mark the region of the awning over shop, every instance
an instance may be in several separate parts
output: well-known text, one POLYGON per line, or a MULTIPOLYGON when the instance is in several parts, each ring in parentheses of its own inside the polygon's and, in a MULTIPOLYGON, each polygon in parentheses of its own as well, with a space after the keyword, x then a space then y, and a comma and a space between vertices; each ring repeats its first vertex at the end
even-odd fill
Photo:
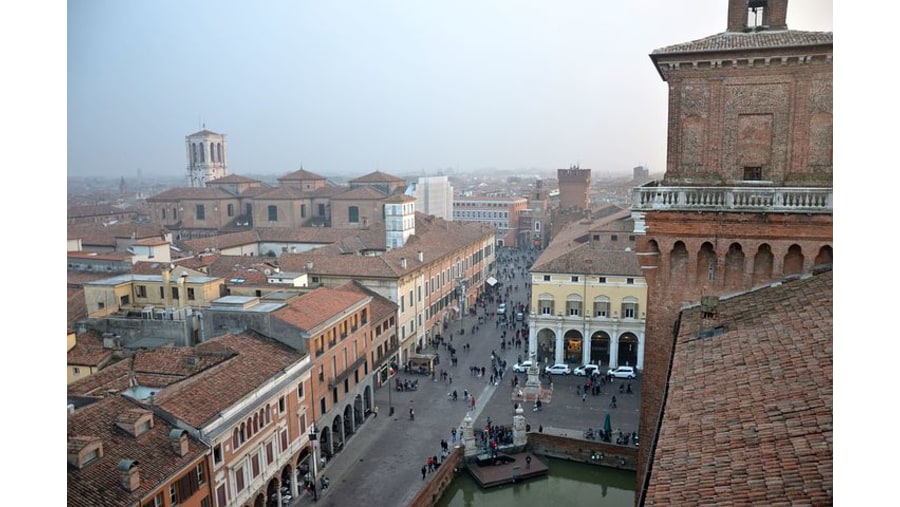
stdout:
POLYGON ((492 287, 497 284, 498 280, 497 279, 493 277, 489 277, 486 281, 487 284, 492 287))

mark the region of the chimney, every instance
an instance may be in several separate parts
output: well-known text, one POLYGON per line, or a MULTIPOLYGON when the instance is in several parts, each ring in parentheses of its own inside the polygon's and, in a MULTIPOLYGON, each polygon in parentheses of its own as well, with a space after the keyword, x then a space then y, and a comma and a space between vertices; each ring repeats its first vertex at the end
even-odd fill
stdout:
POLYGON ((424 255, 422 251, 420 249, 417 253, 417 259, 419 263, 424 262, 424 255))
POLYGON ((173 450, 178 457, 183 457, 188 453, 189 447, 189 442, 187 432, 181 429, 174 429, 170 431, 169 435, 173 450))
POLYGON ((137 466, 139 462, 127 459, 123 459, 118 463, 118 467, 121 487, 128 492, 135 492, 140 486, 140 479, 139 470, 137 466))
POLYGON ((407 265, 406 258, 401 256, 400 263, 402 269, 406 269, 407 267, 407 265))
POLYGON ((305 265, 307 273, 308 272, 310 272, 313 268, 313 262, 311 261, 307 261, 305 265))
POLYGON ((171 306, 170 300, 170 296, 171 292, 169 287, 171 280, 171 272, 175 266, 174 264, 171 264, 167 267, 163 268, 162 272, 164 301, 163 302, 165 307, 171 306))

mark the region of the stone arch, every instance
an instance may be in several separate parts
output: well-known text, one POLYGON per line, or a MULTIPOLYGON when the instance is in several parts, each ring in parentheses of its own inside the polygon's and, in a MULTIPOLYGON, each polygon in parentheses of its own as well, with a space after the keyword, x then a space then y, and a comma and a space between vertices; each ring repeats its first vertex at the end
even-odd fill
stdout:
POLYGON ((797 244, 793 244, 789 248, 787 253, 784 258, 783 263, 782 272, 784 276, 803 274, 804 258, 801 247, 797 244))
POLYGON ((696 285, 700 287, 714 285, 717 279, 717 256, 712 244, 709 242, 703 242, 697 256, 696 285))
POLYGON ((367 384, 364 389, 363 393, 364 413, 368 413, 373 409, 372 390, 372 386, 367 384))
POLYGON ((355 432, 355 422, 353 406, 349 403, 345 405, 343 412, 344 432, 344 436, 348 437, 355 432))
POLYGON ((832 247, 829 245, 824 245, 820 248, 819 252, 814 261, 815 265, 821 265, 832 264, 833 260, 832 251, 832 247))
POLYGON ((770 245, 763 243, 758 247, 757 252, 754 258, 752 281, 753 286, 757 286, 771 281, 773 272, 774 258, 770 245))
POLYGON ((537 332, 537 348, 536 352, 537 356, 537 361, 542 364, 547 363, 552 363, 555 357, 556 341, 556 333, 552 330, 548 328, 543 328, 537 332))
MULTIPOLYGON (((265 497, 274 500, 280 500, 280 484, 277 475, 268 481, 266 487, 266 492, 265 497)), ((283 481, 281 482, 285 484, 290 484, 283 481)), ((270 501, 270 503, 275 503, 273 502, 270 501)))
POLYGON ((685 243, 681 241, 676 241, 669 255, 669 279, 671 284, 683 284, 686 280, 688 258, 688 254, 685 243))
POLYGON ((637 364, 639 339, 634 333, 626 332, 619 336, 617 350, 617 365, 628 366, 636 366, 637 364))
POLYGON ((647 244, 647 253, 652 254, 640 257, 640 264, 645 267, 657 267, 659 263, 659 256, 660 252, 658 243, 656 241, 651 239, 647 244))
POLYGON ((590 362, 597 364, 610 364, 610 359, 609 355, 610 351, 610 338, 609 334, 603 331, 596 331, 591 336, 590 362))
POLYGON ((319 439, 320 450, 321 456, 330 457, 333 455, 333 446, 332 429, 328 426, 324 426, 320 432, 319 439))
POLYGON ((564 348, 563 362, 570 363, 579 364, 582 362, 582 358, 584 343, 584 336, 579 330, 571 329, 565 332, 563 344, 564 348))
POLYGON ((265 497, 264 493, 260 492, 255 496, 253 505, 255 506, 253 507, 265 507, 266 503, 265 501, 265 497))
POLYGON ((743 287, 743 280, 745 257, 742 247, 739 243, 732 243, 729 247, 725 260, 725 265, 724 284, 727 289, 736 290, 743 287))
POLYGON ((201 163, 205 163, 205 148, 203 142, 199 142, 199 149, 200 161, 201 163))
POLYGON ((354 426, 358 428, 364 421, 366 412, 364 406, 363 398, 362 394, 355 395, 353 408, 354 416, 354 426))

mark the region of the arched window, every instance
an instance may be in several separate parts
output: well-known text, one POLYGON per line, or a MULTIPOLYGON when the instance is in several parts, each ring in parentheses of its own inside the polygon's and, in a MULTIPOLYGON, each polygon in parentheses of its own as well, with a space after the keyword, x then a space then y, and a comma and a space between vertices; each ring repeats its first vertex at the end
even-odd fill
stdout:
POLYGON ((351 223, 359 223, 359 208, 356 206, 350 206, 348 210, 348 221, 351 223))
POLYGON ((267 404, 265 408, 265 423, 268 424, 270 423, 270 416, 271 410, 269 405, 267 404))
POLYGON ((252 437, 254 433, 254 430, 252 422, 252 417, 248 417, 248 420, 246 421, 247 439, 253 438, 252 437))
POLYGON ((210 149, 210 162, 216 162, 215 157, 215 147, 214 143, 210 143, 209 147, 210 149))
POLYGON ((688 260, 688 255, 685 243, 681 241, 676 241, 669 255, 669 280, 671 284, 675 284, 684 283, 687 279, 686 275, 688 260))
POLYGON ((222 145, 221 143, 217 143, 217 160, 219 163, 223 163, 222 145))
POLYGON ((697 274, 696 278, 698 285, 703 285, 705 281, 716 281, 716 274, 717 260, 716 254, 711 243, 705 241, 701 246, 697 259, 697 274))
POLYGON ((742 247, 739 243, 734 243, 730 245, 725 261, 725 286, 730 289, 740 289, 743 285, 743 279, 745 258, 742 247))
POLYGON ((804 258, 800 245, 794 244, 789 249, 787 254, 784 258, 783 265, 783 275, 787 276, 790 275, 800 274, 803 272, 804 258))
POLYGON ((761 284, 768 283, 772 278, 774 256, 771 251, 771 247, 767 244, 760 245, 754 258, 753 275, 752 282, 753 286, 757 286, 761 284))
POLYGON ((232 442, 232 447, 233 449, 237 449, 240 445, 239 432, 238 428, 233 429, 232 442))
POLYGON ((240 443, 242 444, 246 441, 247 437, 246 431, 246 427, 245 423, 242 422, 240 426, 239 434, 240 438, 240 443))
POLYGON ((199 145, 200 161, 201 163, 205 162, 205 150, 202 141, 199 145))
POLYGON ((197 161, 197 144, 195 143, 191 143, 191 163, 196 165, 197 161))
POLYGON ((255 414, 253 418, 253 429, 256 433, 259 429, 259 415, 255 414))

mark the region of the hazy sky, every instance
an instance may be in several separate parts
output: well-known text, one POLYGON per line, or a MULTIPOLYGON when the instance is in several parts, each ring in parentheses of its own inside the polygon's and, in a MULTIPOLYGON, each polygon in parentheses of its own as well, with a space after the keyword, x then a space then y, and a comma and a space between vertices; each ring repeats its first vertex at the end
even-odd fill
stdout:
MULTIPOLYGON (((725 31, 728 0, 530 1, 201 1, 197 0, 68 1, 67 42, 68 175, 133 177, 140 168, 144 175, 184 176, 186 164, 184 136, 205 127, 227 135, 229 171, 236 174, 284 174, 302 167, 321 175, 361 175, 377 169, 399 175, 450 168, 465 172, 494 168, 552 170, 576 164, 599 173, 628 173, 638 164, 660 173, 666 168, 667 88, 647 56, 655 49, 725 31)), ((792 30, 832 31, 832 0, 789 0, 787 23, 792 30)))

